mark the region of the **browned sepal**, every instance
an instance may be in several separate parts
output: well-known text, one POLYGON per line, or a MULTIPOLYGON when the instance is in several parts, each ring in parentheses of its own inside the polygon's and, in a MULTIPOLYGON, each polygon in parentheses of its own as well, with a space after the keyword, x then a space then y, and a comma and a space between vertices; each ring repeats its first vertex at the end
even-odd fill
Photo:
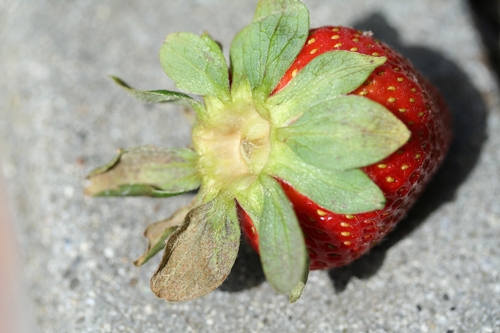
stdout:
POLYGON ((172 302, 188 301, 206 295, 220 286, 230 272, 238 252, 240 240, 240 231, 234 199, 219 196, 209 202, 198 206, 188 213, 183 223, 168 239, 161 263, 151 279, 151 288, 156 296, 172 302))
POLYGON ((138 258, 133 264, 137 266, 140 266, 147 262, 151 258, 165 247, 165 243, 168 237, 181 225, 187 214, 194 206, 194 200, 193 202, 177 210, 167 219, 152 223, 145 229, 144 235, 148 240, 148 247, 141 257, 138 258))
POLYGON ((188 148, 176 149, 161 148, 149 145, 149 146, 125 149, 120 149, 118 155, 107 164, 92 171, 88 176, 89 184, 85 189, 85 194, 96 196, 129 196, 144 195, 156 197, 166 197, 183 193, 196 189, 200 185, 200 180, 196 166, 197 156, 195 152, 188 148))

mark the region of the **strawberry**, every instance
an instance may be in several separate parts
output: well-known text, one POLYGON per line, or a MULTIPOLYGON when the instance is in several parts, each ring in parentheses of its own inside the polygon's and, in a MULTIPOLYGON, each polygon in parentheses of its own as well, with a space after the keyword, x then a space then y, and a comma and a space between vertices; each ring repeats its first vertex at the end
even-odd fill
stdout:
POLYGON ((148 249, 135 263, 140 266, 163 248, 163 257, 151 280, 151 288, 156 296, 172 301, 186 301, 205 295, 220 286, 230 272, 237 255, 242 232, 259 253, 266 279, 277 292, 289 295, 292 302, 300 298, 310 269, 323 269, 347 264, 367 251, 383 238, 405 214, 444 158, 451 137, 449 113, 437 91, 400 55, 366 33, 343 27, 326 27, 310 30, 308 9, 298 0, 259 0, 253 21, 236 36, 230 48, 230 70, 219 46, 208 34, 175 33, 168 35, 160 50, 160 61, 164 70, 183 92, 201 95, 203 102, 184 93, 165 90, 136 90, 117 77, 112 78, 132 96, 147 102, 169 102, 192 106, 196 115, 192 131, 193 148, 163 148, 152 146, 123 149, 107 164, 90 172, 86 194, 98 196, 148 195, 154 197, 167 197, 199 189, 193 202, 177 211, 168 219, 154 223, 147 228, 145 234, 149 241, 148 249))
MULTIPOLYGON (((363 254, 380 241, 401 219, 416 200, 418 196, 442 161, 447 150, 451 137, 449 113, 442 97, 432 85, 415 70, 409 61, 385 44, 373 38, 371 33, 340 26, 329 26, 310 30, 307 42, 274 91, 276 93, 285 87, 299 71, 315 58, 326 52, 342 50, 375 56, 385 56, 388 60, 372 72, 366 81, 350 94, 363 96, 381 104, 408 126, 411 132, 411 139, 396 152, 384 159, 362 169, 384 193, 386 201, 383 209, 357 214, 337 214, 322 207, 298 192, 287 182, 280 182, 293 205, 306 239, 306 244, 311 262, 310 269, 323 269, 341 266, 349 263, 363 254)), ((251 246, 258 251, 258 235, 249 216, 240 208, 242 229, 251 246)))

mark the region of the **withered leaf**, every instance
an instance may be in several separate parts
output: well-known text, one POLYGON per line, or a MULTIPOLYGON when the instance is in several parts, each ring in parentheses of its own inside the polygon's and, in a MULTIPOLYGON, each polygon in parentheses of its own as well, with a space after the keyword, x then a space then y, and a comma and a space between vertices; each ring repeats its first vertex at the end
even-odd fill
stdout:
POLYGON ((191 300, 207 294, 220 286, 230 272, 238 252, 240 240, 240 232, 234 199, 220 196, 205 204, 199 205, 188 213, 183 224, 169 237, 161 263, 151 279, 151 288, 156 296, 172 302, 178 302, 191 300))
POLYGON ((179 194, 196 189, 201 182, 196 168, 197 156, 193 150, 185 148, 173 149, 161 148, 149 145, 149 146, 121 149, 116 157, 107 164, 91 172, 88 176, 89 184, 85 189, 85 194, 96 196, 132 196, 143 195, 157 197, 165 197, 179 194))
POLYGON ((165 242, 168 237, 181 225, 187 214, 194 206, 194 202, 177 210, 167 219, 149 224, 143 235, 148 239, 148 245, 147 249, 142 256, 137 259, 133 264, 137 266, 140 266, 147 262, 151 258, 165 247, 165 242))

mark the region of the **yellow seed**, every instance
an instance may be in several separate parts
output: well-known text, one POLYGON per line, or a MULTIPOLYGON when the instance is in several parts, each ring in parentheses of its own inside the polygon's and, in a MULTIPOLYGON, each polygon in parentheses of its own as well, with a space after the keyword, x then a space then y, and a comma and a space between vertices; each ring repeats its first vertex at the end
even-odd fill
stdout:
POLYGON ((424 112, 420 112, 418 115, 418 117, 422 117, 425 113, 424 112))
POLYGON ((319 216, 325 216, 328 214, 326 212, 319 209, 318 208, 317 213, 319 216))
POLYGON ((361 96, 366 96, 368 93, 368 91, 366 90, 362 90, 362 91, 357 94, 361 96))
POLYGON ((393 70, 396 71, 400 71, 400 68, 398 67, 394 67, 393 70))
POLYGON ((341 235, 347 237, 351 235, 351 233, 349 232, 341 232, 341 235))
POLYGON ((390 91, 395 91, 396 89, 396 87, 394 86, 389 86, 387 89, 390 91))
POLYGON ((341 226, 346 228, 351 226, 349 223, 345 222, 341 222, 340 225, 341 226))
POLYGON ((334 45, 334 47, 338 47, 342 46, 342 43, 338 43, 334 45))
POLYGON ((379 53, 378 52, 374 52, 373 51, 372 56, 379 56, 379 53))
POLYGON ((380 76, 381 76, 385 74, 385 72, 383 71, 381 71, 376 74, 380 76))
POLYGON ((318 50, 319 49, 314 49, 310 51, 310 54, 315 54, 318 50))
POLYGON ((347 246, 351 245, 352 243, 349 241, 344 241, 343 244, 347 246))
POLYGON ((412 104, 413 102, 414 104, 415 100, 414 98, 410 98, 409 100, 412 104))
POLYGON ((404 78, 402 77, 398 77, 397 80, 399 82, 403 82, 404 80, 404 78))
POLYGON ((291 77, 295 77, 298 71, 298 69, 294 69, 291 74, 293 76, 291 77))
POLYGON ((358 51, 358 48, 357 47, 354 47, 349 50, 353 52, 358 51))
POLYGON ((397 98, 392 97, 388 98, 387 102, 392 103, 393 103, 397 100, 395 99, 397 98))
POLYGON ((312 38, 308 40, 308 45, 309 45, 315 42, 317 40, 314 38, 312 38))
POLYGON ((403 164, 401 167, 402 170, 407 170, 409 167, 409 165, 407 164, 403 164))
POLYGON ((403 113, 407 112, 407 109, 403 108, 401 108, 400 107, 399 112, 403 113))
POLYGON ((420 159, 421 155, 419 154, 415 154, 414 158, 416 159, 420 159))
POLYGON ((251 228, 252 235, 253 234, 257 233, 256 232, 256 229, 253 225, 251 228))
POLYGON ((359 39, 357 38, 352 39, 353 42, 359 42, 359 39))
POLYGON ((349 214, 344 216, 349 219, 353 219, 355 217, 353 215, 349 214))
POLYGON ((378 164, 377 167, 381 169, 383 169, 387 168, 387 164, 378 164))
POLYGON ((332 31, 337 32, 339 31, 339 28, 333 28, 332 31))
POLYGON ((330 38, 332 39, 336 40, 334 39, 338 39, 341 37, 338 35, 334 35, 330 38))
POLYGON ((393 177, 389 176, 387 178, 386 176, 386 181, 389 183, 393 183, 395 180, 393 177))
POLYGON ((417 91, 416 88, 411 88, 411 92, 415 93, 417 91))

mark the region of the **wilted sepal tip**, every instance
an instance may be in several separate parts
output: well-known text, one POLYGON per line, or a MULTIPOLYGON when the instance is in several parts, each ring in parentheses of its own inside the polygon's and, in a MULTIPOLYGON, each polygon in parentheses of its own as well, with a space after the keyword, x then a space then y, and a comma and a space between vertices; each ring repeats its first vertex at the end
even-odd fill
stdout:
POLYGON ((193 150, 185 148, 169 149, 152 146, 145 146, 136 148, 120 149, 117 156, 105 165, 92 171, 87 177, 89 184, 85 189, 86 195, 101 196, 132 196, 143 195, 157 197, 166 197, 180 194, 197 189, 200 185, 201 180, 197 168, 197 155, 193 150))
POLYGON ((170 237, 167 242, 161 263, 151 279, 151 289, 157 297, 173 302, 179 302, 191 300, 205 295, 219 287, 229 274, 237 256, 240 242, 240 229, 234 199, 223 195, 218 195, 211 201, 196 207, 188 213, 183 223, 170 237))
POLYGON ((195 206, 195 199, 193 202, 186 206, 174 212, 168 219, 152 223, 145 229, 144 235, 148 240, 148 246, 144 254, 135 261, 133 265, 140 266, 147 262, 148 260, 165 247, 165 242, 183 222, 187 214, 195 206))

